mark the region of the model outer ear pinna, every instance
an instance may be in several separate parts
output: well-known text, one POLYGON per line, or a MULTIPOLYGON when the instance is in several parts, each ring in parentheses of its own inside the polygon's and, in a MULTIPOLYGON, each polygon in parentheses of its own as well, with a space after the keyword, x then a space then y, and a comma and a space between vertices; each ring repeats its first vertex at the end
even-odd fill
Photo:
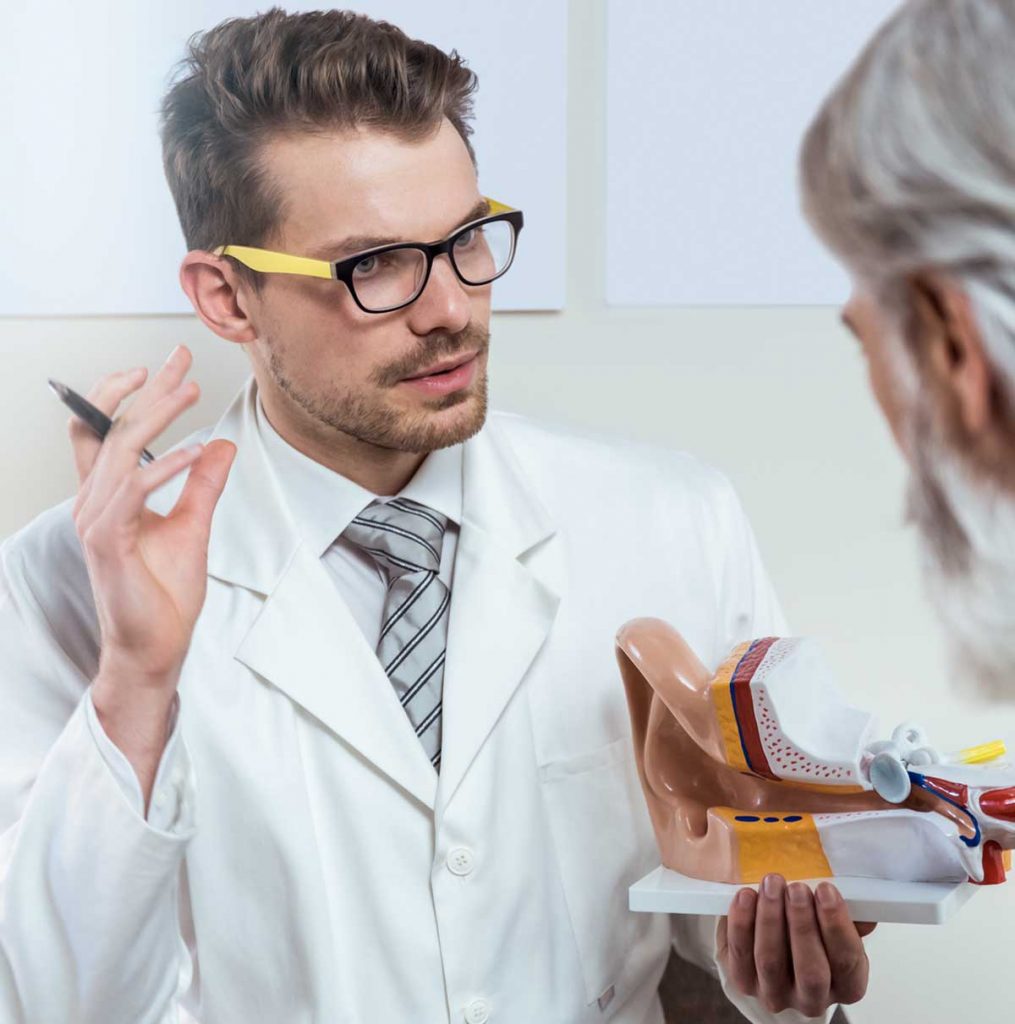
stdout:
POLYGON ((1015 768, 1004 762, 972 764, 1004 750, 1002 744, 946 759, 927 744, 919 726, 901 725, 889 740, 878 740, 875 718, 844 701, 816 642, 805 638, 761 638, 736 647, 714 674, 708 670, 678 632, 659 618, 639 618, 626 623, 616 635, 616 653, 628 701, 637 766, 664 866, 696 878, 736 884, 755 883, 771 871, 792 879, 856 876, 911 881, 1003 882, 1015 841, 1015 768))

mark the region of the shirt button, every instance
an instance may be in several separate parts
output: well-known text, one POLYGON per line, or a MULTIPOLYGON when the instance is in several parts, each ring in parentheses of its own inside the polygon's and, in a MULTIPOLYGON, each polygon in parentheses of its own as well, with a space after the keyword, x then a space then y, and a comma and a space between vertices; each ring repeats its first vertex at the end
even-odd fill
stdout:
POLYGON ((154 806, 161 808, 165 806, 168 798, 168 793, 165 787, 159 787, 154 792, 152 800, 154 806))
POLYGON ((456 847, 449 852, 447 859, 447 865, 450 871, 456 875, 463 876, 470 874, 474 867, 475 860, 472 851, 466 847, 456 847))
POLYGON ((490 1014, 489 1005, 485 999, 478 998, 470 1002, 467 1007, 465 1013, 465 1019, 468 1024, 485 1024, 489 1020, 490 1014))

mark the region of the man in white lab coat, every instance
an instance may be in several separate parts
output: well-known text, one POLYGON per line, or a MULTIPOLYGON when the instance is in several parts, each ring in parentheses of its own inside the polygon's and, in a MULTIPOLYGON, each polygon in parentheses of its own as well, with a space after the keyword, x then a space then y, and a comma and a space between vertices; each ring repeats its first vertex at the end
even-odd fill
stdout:
POLYGON ((189 248, 180 279, 200 318, 221 338, 243 346, 255 371, 218 422, 143 468, 138 457, 196 397, 182 346, 147 384, 143 372, 104 377, 88 396, 117 422, 103 443, 71 423, 81 491, 7 540, 0 550, 0 829, 0 1004, 6 1022, 170 1022, 183 1012, 206 1024, 414 1021, 659 1024, 658 983, 673 943, 681 954, 719 972, 728 996, 754 1021, 797 1020, 862 997, 868 965, 859 934, 831 886, 828 906, 775 877, 726 920, 629 913, 626 888, 657 864, 657 850, 638 782, 612 637, 624 620, 647 613, 669 619, 712 664, 744 638, 786 632, 746 520, 726 479, 691 458, 648 446, 588 439, 485 408, 491 280, 509 268, 522 217, 479 193, 466 123, 473 76, 460 62, 382 25, 336 11, 291 16, 280 11, 225 23, 198 40, 164 107, 165 166, 189 248))

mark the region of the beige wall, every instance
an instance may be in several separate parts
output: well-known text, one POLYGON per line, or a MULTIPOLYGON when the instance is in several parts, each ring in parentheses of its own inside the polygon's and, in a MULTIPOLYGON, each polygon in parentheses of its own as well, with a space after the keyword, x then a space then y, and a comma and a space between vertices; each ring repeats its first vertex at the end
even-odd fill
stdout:
MULTIPOLYGON (((831 308, 699 309, 609 309, 604 304, 604 14, 602 0, 571 0, 568 304, 563 314, 505 314, 494 319, 490 383, 494 405, 598 432, 652 440, 695 452, 727 471, 738 487, 794 631, 824 640, 853 702, 876 711, 887 731, 907 716, 923 723, 937 745, 952 749, 1000 736, 1015 743, 1012 716, 962 706, 948 691, 935 625, 920 596, 912 536, 901 526, 902 467, 867 390, 861 357, 831 308)), ((84 391, 98 375, 144 362, 153 370, 179 341, 192 349, 203 398, 155 448, 162 450, 199 426, 214 422, 246 376, 248 363, 240 351, 210 334, 192 317, 0 320, 0 428, 3 438, 0 537, 12 532, 41 510, 74 493, 76 484, 66 430, 67 413, 45 386, 50 375, 84 391)), ((1000 1020, 1007 959, 1002 923, 1015 912, 1015 892, 986 889, 947 927, 882 927, 869 942, 874 968, 869 996, 850 1012, 855 1022, 1000 1020), (935 968, 946 957, 953 963, 947 971, 935 968)))

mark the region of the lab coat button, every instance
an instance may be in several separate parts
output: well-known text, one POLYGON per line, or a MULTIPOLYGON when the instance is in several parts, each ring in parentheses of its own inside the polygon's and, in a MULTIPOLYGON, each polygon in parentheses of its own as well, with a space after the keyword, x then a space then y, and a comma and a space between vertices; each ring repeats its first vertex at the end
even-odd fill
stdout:
POLYGON ((474 856, 471 850, 466 847, 456 847, 449 852, 447 859, 447 865, 450 871, 457 875, 464 876, 470 874, 474 867, 474 856))
POLYGON ((471 1001, 466 1008, 465 1017, 467 1024, 484 1024, 489 1020, 490 1014, 489 1005, 486 1000, 479 998, 471 1001))

